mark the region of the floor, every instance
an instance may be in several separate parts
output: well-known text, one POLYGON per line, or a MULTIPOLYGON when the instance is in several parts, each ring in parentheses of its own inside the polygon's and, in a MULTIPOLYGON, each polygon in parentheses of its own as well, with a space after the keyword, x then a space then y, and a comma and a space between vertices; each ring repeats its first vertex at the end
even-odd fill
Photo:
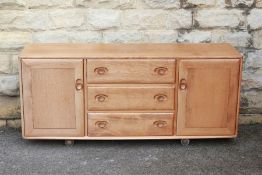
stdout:
POLYGON ((201 140, 192 140, 189 146, 182 146, 179 140, 141 141, 77 141, 74 146, 65 146, 63 141, 38 141, 22 140, 20 130, 8 128, 0 128, 0 174, 6 175, 23 174, 79 174, 83 175, 88 174, 93 175, 97 174, 110 175, 128 175, 153 174, 169 175, 176 174, 181 175, 188 174, 199 175, 197 174, 210 175, 222 174, 235 175, 243 174, 254 175, 262 175, 262 125, 257 124, 255 125, 241 125, 239 131, 239 136, 235 141, 231 139, 201 140))

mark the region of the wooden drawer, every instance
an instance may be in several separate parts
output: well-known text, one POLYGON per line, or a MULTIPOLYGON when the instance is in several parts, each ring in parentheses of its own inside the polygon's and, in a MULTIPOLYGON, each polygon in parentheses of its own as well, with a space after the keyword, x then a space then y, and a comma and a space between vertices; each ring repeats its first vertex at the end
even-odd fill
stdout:
POLYGON ((87 62, 87 82, 90 83, 174 83, 175 79, 175 59, 95 59, 89 59, 87 62))
POLYGON ((173 125, 174 127, 173 121, 174 121, 173 117, 173 113, 88 113, 88 136, 150 136, 169 135, 173 135, 173 125))
POLYGON ((174 85, 111 85, 113 86, 107 85, 102 86, 88 87, 87 102, 88 102, 87 107, 89 111, 100 110, 100 111, 109 110, 166 110, 170 110, 174 109, 174 85))

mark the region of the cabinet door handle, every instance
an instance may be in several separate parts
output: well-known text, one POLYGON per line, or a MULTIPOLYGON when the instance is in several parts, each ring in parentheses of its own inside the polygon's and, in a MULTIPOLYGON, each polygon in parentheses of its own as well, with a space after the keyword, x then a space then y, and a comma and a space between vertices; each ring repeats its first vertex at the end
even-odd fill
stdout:
POLYGON ((166 121, 158 120, 160 121, 155 121, 153 124, 156 126, 154 127, 162 128, 166 126, 167 124, 167 122, 166 121))
POLYGON ((75 83, 75 87, 77 91, 84 89, 83 88, 83 81, 81 79, 77 79, 75 83))
POLYGON ((158 94, 154 96, 154 99, 159 102, 163 102, 167 100, 167 95, 163 94, 158 94))
POLYGON ((180 89, 182 90, 186 90, 187 88, 187 83, 185 79, 181 79, 179 85, 180 89))
POLYGON ((103 129, 107 127, 108 123, 107 121, 97 121, 95 124, 96 126, 103 129))
POLYGON ((107 73, 108 71, 109 70, 105 67, 98 67, 94 69, 94 72, 98 75, 103 75, 107 73))
POLYGON ((99 102, 105 102, 108 97, 108 96, 103 94, 99 94, 95 96, 95 99, 99 102))
POLYGON ((167 73, 168 69, 169 68, 163 67, 158 67, 154 69, 154 72, 161 76, 165 75, 167 73))

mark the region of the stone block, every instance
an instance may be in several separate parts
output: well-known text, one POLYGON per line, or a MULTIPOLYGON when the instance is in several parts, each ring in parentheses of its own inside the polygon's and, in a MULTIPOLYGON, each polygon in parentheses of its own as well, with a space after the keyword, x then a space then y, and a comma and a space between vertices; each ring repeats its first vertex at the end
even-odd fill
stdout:
POLYGON ((175 10, 168 13, 167 22, 167 28, 170 29, 190 29, 188 28, 192 27, 192 12, 188 10, 184 10, 183 9, 179 10, 175 10))
POLYGON ((143 33, 142 33, 138 31, 119 31, 115 32, 104 32, 103 35, 103 41, 107 43, 135 43, 142 42, 144 41, 144 37, 143 33))
POLYGON ((0 127, 2 127, 6 126, 6 120, 0 120, 0 127))
POLYGON ((136 2, 136 0, 76 0, 76 6, 79 7, 99 8, 104 9, 128 9, 135 8, 136 2))
POLYGON ((26 5, 26 0, 1 0, 0 3, 0 9, 17 9, 24 8, 26 5))
POLYGON ((0 49, 17 49, 22 48, 25 44, 30 43, 32 42, 32 38, 30 33, 28 32, 1 32, 0 30, 0 49))
POLYGON ((20 116, 20 99, 17 97, 0 96, 0 118, 3 119, 4 119, 10 116, 20 116))
POLYGON ((59 7, 73 7, 73 0, 26 0, 26 3, 28 7, 32 9, 33 8, 42 8, 59 7))
POLYGON ((262 0, 256 0, 256 7, 257 7, 261 8, 262 6, 262 0))
POLYGON ((244 18, 243 13, 241 10, 235 9, 230 10, 226 9, 203 9, 197 11, 195 18, 196 23, 202 28, 211 28, 223 27, 221 28, 228 27, 234 28, 245 25, 244 24, 244 18))
MULTIPOLYGON (((254 31, 253 36, 253 46, 257 49, 262 49, 262 30, 256 30, 258 31, 254 31)), ((262 21, 262 18, 261 19, 262 21)))
POLYGON ((11 73, 10 66, 10 56, 7 54, 0 54, 0 73, 11 73))
POLYGON ((69 42, 69 37, 67 32, 63 31, 46 31, 44 32, 37 32, 33 33, 33 40, 34 42, 47 43, 64 43, 69 42))
POLYGON ((18 96, 19 94, 19 76, 17 75, 0 75, 0 95, 14 96, 18 96))
POLYGON ((250 29, 258 29, 262 28, 262 9, 252 9, 250 12, 250 13, 247 18, 247 23, 250 27, 250 29))
POLYGON ((11 57, 11 72, 14 74, 18 74, 19 72, 19 65, 18 54, 13 54, 11 57))
POLYGON ((16 10, 1 10, 0 13, 0 28, 7 28, 20 14, 21 16, 23 12, 16 10))
POLYGON ((167 12, 163 10, 128 10, 124 12, 124 16, 122 20, 123 26, 123 28, 129 30, 134 29, 132 30, 142 29, 153 30, 160 29, 164 29, 166 28, 167 12))
POLYGON ((247 115, 243 114, 240 114, 239 119, 239 124, 261 124, 262 122, 262 114, 245 114, 247 115))
MULTIPOLYGON (((258 70, 252 69, 254 70, 247 70, 243 71, 242 80, 242 88, 245 90, 255 89, 258 90, 262 90, 262 69, 256 69, 258 70)), ((256 92, 259 93, 259 92, 260 91, 256 92)))
POLYGON ((157 30, 153 30, 151 31, 146 31, 145 34, 146 41, 152 43, 176 43, 178 38, 178 34, 177 31, 169 30, 160 30, 162 31, 157 30))
POLYGON ((86 31, 79 31, 75 32, 70 32, 68 35, 71 42, 76 43, 98 43, 102 41, 102 34, 100 32, 86 31))
POLYGON ((217 43, 229 43, 233 45, 233 46, 240 47, 249 47, 251 43, 251 38, 252 38, 250 34, 246 31, 241 31, 237 32, 237 31, 234 32, 226 30, 215 30, 213 31, 212 32, 212 42, 217 43))
POLYGON ((242 91, 241 96, 241 101, 245 101, 245 105, 241 107, 241 113, 257 114, 261 114, 262 112, 262 93, 258 93, 258 91, 256 90, 250 90, 248 91, 242 91))
POLYGON ((179 32, 178 38, 178 42, 183 43, 207 43, 211 41, 211 32, 209 31, 192 31, 188 32, 186 31, 182 31, 184 32, 179 32))
POLYGON ((216 6, 216 0, 187 0, 183 3, 183 7, 189 8, 187 7, 211 7, 216 6))
POLYGON ((7 120, 6 122, 6 126, 13 128, 21 128, 21 120, 20 119, 17 119, 13 120, 7 120))
POLYGON ((232 7, 250 7, 254 4, 254 0, 230 0, 232 7))
POLYGON ((101 30, 113 28, 118 28, 120 25, 121 13, 119 10, 103 9, 92 9, 88 11, 87 16, 87 23, 91 25, 94 29, 99 30, 101 30))
POLYGON ((245 61, 245 69, 262 69, 262 50, 257 50, 253 52, 249 52, 245 61))
POLYGON ((180 6, 180 0, 143 0, 146 5, 150 8, 157 9, 168 9, 179 8, 180 6))
MULTIPOLYGON (((50 26, 50 28, 54 28, 58 29, 63 28, 61 29, 75 27, 79 27, 84 24, 84 15, 82 11, 83 10, 75 9, 60 9, 58 10, 53 10, 49 13, 50 17, 50 19, 52 22, 52 26, 50 26)), ((99 20, 98 18, 97 20, 99 20)))
POLYGON ((244 90, 248 90, 252 89, 257 90, 257 93, 261 93, 258 91, 262 90, 262 50, 259 51, 249 52, 245 61, 243 74, 242 81, 242 87, 244 90))
MULTIPOLYGON (((29 10, 31 11, 26 11, 18 12, 16 17, 15 19, 10 26, 11 27, 16 29, 31 30, 46 30, 53 26, 53 25, 50 20, 48 15, 48 11, 46 10, 29 10)), ((17 12, 13 12, 11 13, 15 13, 17 12)))

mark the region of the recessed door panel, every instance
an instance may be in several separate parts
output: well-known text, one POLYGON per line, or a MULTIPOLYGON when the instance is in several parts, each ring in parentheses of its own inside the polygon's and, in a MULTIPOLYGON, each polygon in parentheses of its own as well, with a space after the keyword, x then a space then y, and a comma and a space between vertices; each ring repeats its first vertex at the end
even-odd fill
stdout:
POLYGON ((236 59, 226 60, 219 60, 221 59, 214 60, 200 59, 198 60, 181 60, 179 66, 179 76, 178 99, 178 129, 177 131, 178 135, 234 135, 235 133, 236 122, 239 78, 239 68, 240 60, 236 59))
POLYGON ((39 59, 30 60, 25 58, 22 62, 23 95, 25 128, 25 136, 83 136, 84 132, 84 110, 83 106, 84 102, 83 95, 83 86, 76 88, 78 83, 83 83, 83 60, 76 60, 66 59, 68 60, 54 59, 51 60, 47 59, 43 60, 39 59))

